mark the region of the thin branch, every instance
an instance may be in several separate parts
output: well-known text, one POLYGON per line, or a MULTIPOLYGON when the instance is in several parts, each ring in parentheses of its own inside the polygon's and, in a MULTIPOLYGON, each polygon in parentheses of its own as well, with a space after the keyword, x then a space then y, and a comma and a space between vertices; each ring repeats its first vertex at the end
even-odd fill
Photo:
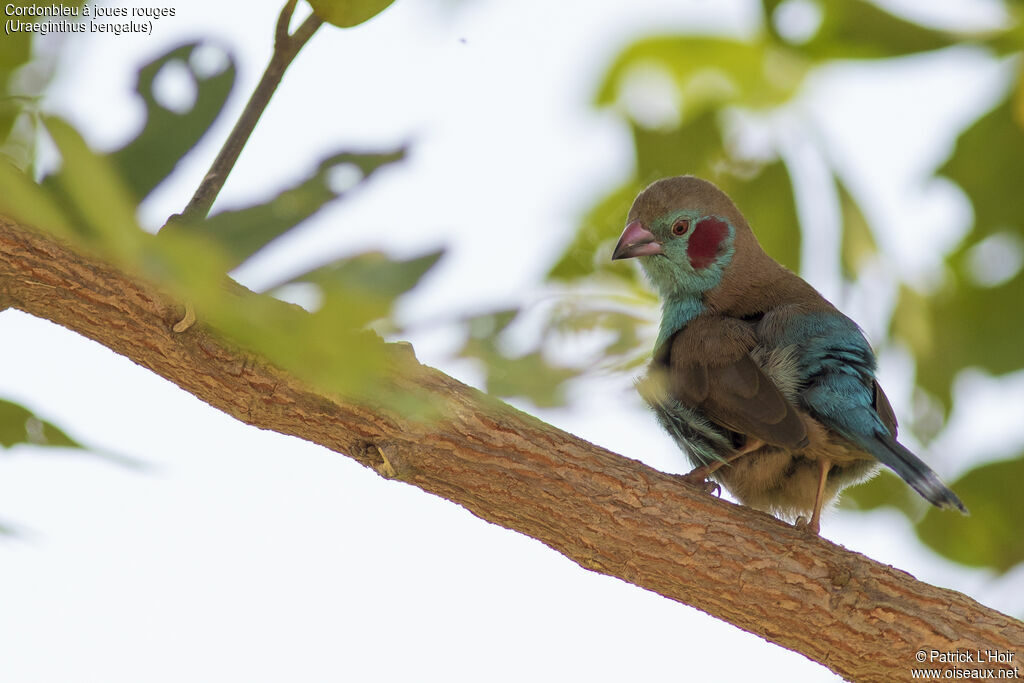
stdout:
POLYGON ((302 48, 324 21, 312 13, 292 35, 287 32, 297 0, 289 0, 279 16, 275 32, 275 40, 273 53, 264 73, 229 136, 194 195, 180 216, 187 220, 206 217, 245 145, 281 81, 285 71, 302 48))
POLYGON ((200 323, 183 335, 170 331, 182 308, 155 287, 39 233, 0 217, 0 289, 10 306, 64 326, 105 345, 244 423, 306 439, 345 454, 385 477, 405 482, 464 506, 481 518, 534 537, 587 569, 617 577, 691 606, 817 661, 845 678, 858 681, 910 680, 912 668, 977 667, 1000 677, 1000 669, 1024 675, 1024 624, 956 592, 924 584, 905 573, 798 530, 767 515, 714 498, 669 476, 576 438, 420 364, 396 344, 392 371, 382 380, 399 392, 429 396, 444 417, 434 422, 412 421, 391 406, 369 405, 326 394, 237 349, 200 323), (997 652, 1004 661, 970 665, 928 662, 931 652, 997 652))
POLYGON ((285 6, 280 13, 276 26, 275 35, 275 49, 284 44, 289 38, 289 26, 298 0, 288 0, 285 6))

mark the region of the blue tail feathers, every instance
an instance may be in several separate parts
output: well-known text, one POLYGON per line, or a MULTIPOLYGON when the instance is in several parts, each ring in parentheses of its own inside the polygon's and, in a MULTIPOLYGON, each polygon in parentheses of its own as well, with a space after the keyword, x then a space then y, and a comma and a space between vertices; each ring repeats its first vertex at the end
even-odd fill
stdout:
POLYGON ((866 444, 877 459, 895 472, 924 498, 939 508, 959 510, 968 515, 968 511, 956 494, 943 483, 935 472, 910 451, 890 436, 877 433, 872 440, 866 444))

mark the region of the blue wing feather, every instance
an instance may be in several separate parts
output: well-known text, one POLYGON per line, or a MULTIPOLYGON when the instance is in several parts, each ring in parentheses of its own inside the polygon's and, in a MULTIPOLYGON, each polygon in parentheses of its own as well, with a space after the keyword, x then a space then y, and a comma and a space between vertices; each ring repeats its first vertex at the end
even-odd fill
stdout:
POLYGON ((813 417, 894 471, 922 496, 940 508, 955 508, 967 512, 960 500, 922 460, 896 441, 895 436, 883 422, 875 408, 874 384, 875 356, 859 328, 850 320, 838 312, 816 312, 793 317, 787 328, 783 342, 796 344, 801 362, 801 403, 813 417))

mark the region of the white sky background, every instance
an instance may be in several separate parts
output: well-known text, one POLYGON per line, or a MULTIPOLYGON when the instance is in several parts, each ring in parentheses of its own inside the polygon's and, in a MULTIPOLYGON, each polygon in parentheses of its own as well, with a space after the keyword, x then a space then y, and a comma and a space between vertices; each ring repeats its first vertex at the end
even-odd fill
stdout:
MULTIPOLYGON (((0 517, 24 533, 0 546, 0 681, 355 680, 746 680, 809 681, 838 680, 819 665, 663 597, 582 569, 536 541, 479 520, 452 503, 379 477, 346 458, 296 439, 243 426, 112 352, 51 324, 9 310, 0 316, 0 396, 23 403, 97 449, 140 457, 153 467, 143 474, 77 455, 18 448, 0 461, 0 517)), ((615 0, 592 2, 398 0, 385 14, 356 30, 321 29, 291 68, 221 196, 221 209, 259 199, 306 173, 330 151, 413 142, 411 162, 381 173, 366 190, 320 214, 263 263, 243 273, 250 285, 275 279, 273 272, 370 247, 407 255, 448 244, 449 255, 402 311, 411 321, 528 298, 589 204, 631 173, 632 151, 627 129, 617 118, 587 106, 605 68, 619 49, 647 33, 692 30, 753 31, 759 19, 754 2, 615 0)), ((928 181, 928 171, 949 152, 951 129, 994 103, 1002 74, 983 56, 966 52, 879 68, 846 65, 815 81, 796 109, 821 124, 880 230, 889 259, 877 277, 900 268, 927 282, 939 260, 934 242, 949 246, 970 222, 970 208, 950 184, 928 181)), ((184 205, 266 64, 278 2, 244 3, 178 1, 176 17, 158 20, 154 36, 68 37, 49 109, 68 117, 100 148, 117 147, 136 133, 143 111, 131 94, 137 67, 187 38, 212 37, 234 52, 241 72, 226 115, 170 182, 143 207, 144 222, 155 226, 184 205)), ((832 512, 823 520, 823 536, 936 584, 956 588, 1011 614, 1024 613, 1024 571, 1002 578, 957 567, 920 548, 903 516, 882 510, 869 515, 832 512)), ((631 393, 626 376, 593 383, 575 410, 545 411, 541 416, 589 440, 668 471, 683 471, 686 462, 631 393)), ((974 373, 957 387, 974 402, 927 456, 949 480, 975 459, 1010 455, 1024 436, 1004 407, 1020 401, 1024 381, 998 383, 974 373)), ((414 340, 420 360, 472 382, 478 378, 470 365, 449 363, 452 335, 426 332, 414 340)), ((931 4, 929 17, 957 25, 998 21, 996 4, 951 0, 931 4)), ((901 353, 883 356, 882 379, 901 416, 909 413, 911 371, 901 353)), ((873 332, 886 314, 871 295, 834 300, 873 332)), ((816 265, 807 274, 829 297, 841 295, 832 265, 816 265)), ((816 159, 797 148, 803 174, 811 178, 816 159)), ((831 217, 811 203, 806 217, 828 223, 831 217)), ((826 229, 807 248, 835 245, 826 229)))

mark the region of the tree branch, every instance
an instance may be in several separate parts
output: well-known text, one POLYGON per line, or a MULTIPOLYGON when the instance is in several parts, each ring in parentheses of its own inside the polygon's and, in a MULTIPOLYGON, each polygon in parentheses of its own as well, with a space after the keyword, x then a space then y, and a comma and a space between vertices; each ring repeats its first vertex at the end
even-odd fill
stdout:
POLYGON ((298 53, 324 21, 312 13, 293 34, 289 34, 288 27, 298 0, 288 0, 279 16, 275 31, 274 49, 270 61, 238 120, 194 195, 180 216, 186 220, 206 218, 215 200, 280 82, 286 70, 298 53))
POLYGON ((413 422, 387 406, 371 406, 324 394, 226 343, 216 332, 198 324, 182 335, 171 331, 183 308, 151 285, 35 231, 0 216, 0 301, 68 328, 105 345, 245 423, 310 440, 351 457, 385 477, 400 480, 464 506, 479 517, 535 538, 588 569, 617 577, 696 608, 821 663, 842 676, 857 681, 907 680, 912 668, 952 666, 917 661, 918 651, 995 651, 1013 659, 1008 663, 959 664, 988 669, 1013 668, 1024 676, 1024 624, 956 592, 924 584, 905 573, 798 530, 767 515, 708 496, 670 476, 576 438, 462 384, 396 350, 390 381, 402 392, 428 393, 444 416, 435 422, 413 422))

